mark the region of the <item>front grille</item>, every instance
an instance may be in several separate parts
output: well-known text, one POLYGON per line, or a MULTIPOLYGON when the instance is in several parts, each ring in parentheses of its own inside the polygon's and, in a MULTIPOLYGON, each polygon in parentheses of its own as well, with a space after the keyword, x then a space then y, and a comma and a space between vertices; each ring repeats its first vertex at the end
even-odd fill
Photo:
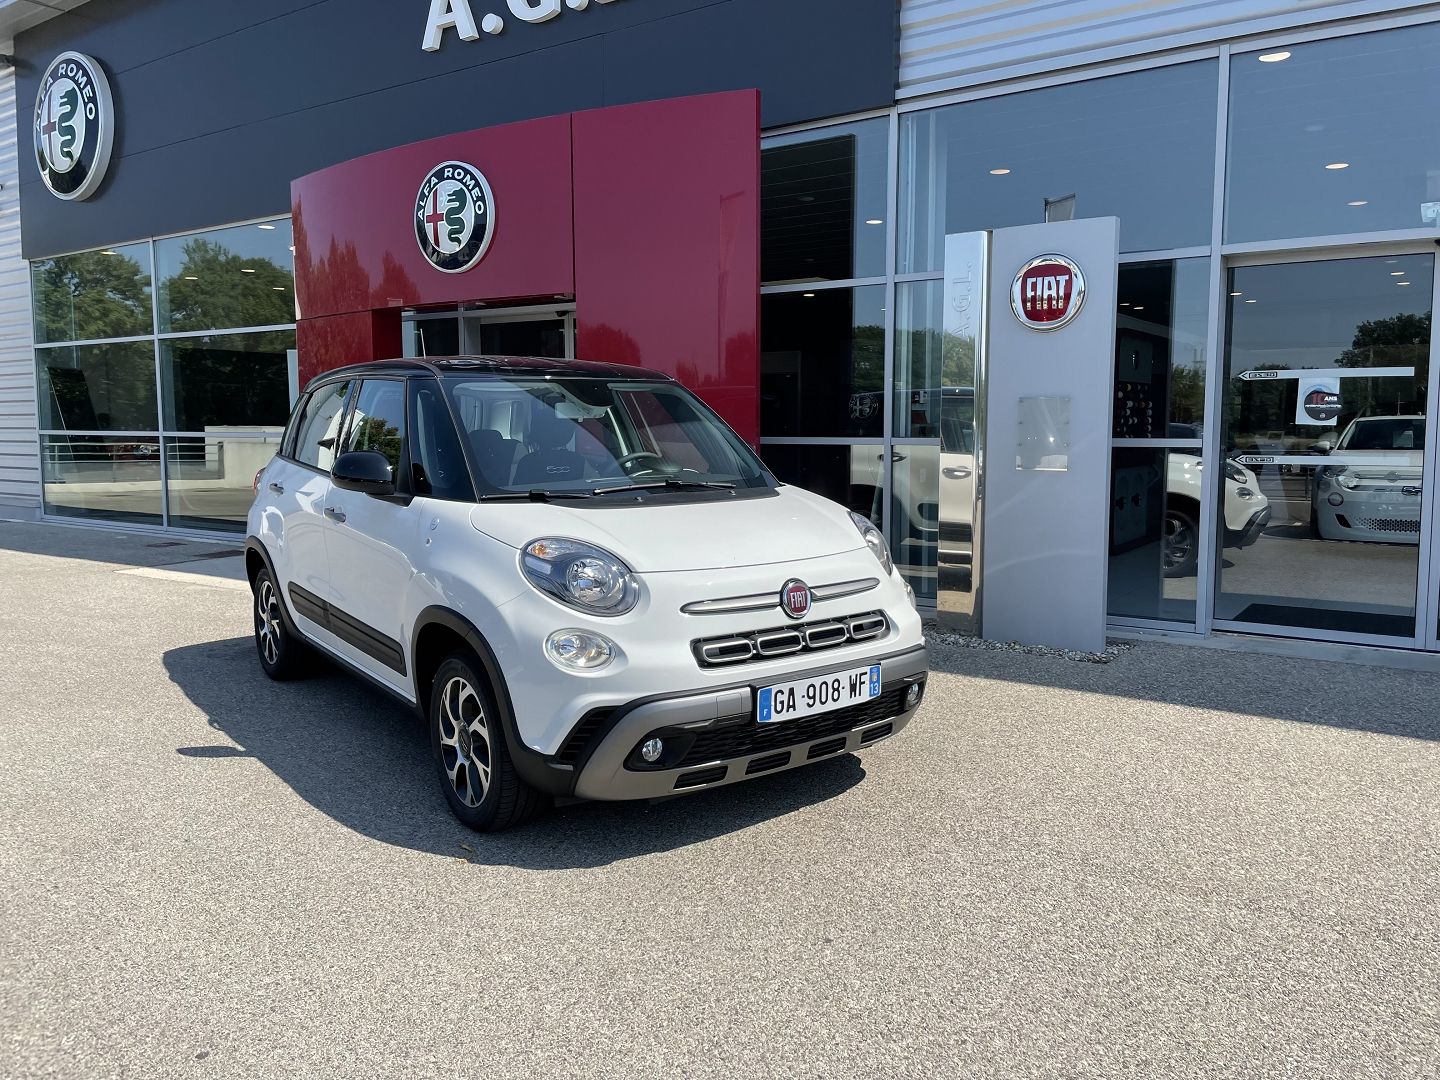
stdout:
POLYGON ((585 714, 564 742, 555 759, 559 764, 575 765, 599 729, 614 714, 615 708, 598 708, 585 714))
POLYGON ((1359 519, 1360 526, 1368 530, 1391 533, 1418 533, 1420 529, 1420 523, 1418 519, 1366 518, 1359 519))
POLYGON ((746 771, 747 776, 782 768, 790 763, 791 751, 781 751, 781 752, 763 757, 752 759, 747 766, 746 771))
POLYGON ((742 757, 773 751, 847 732, 858 726, 891 718, 903 712, 904 686, 886 692, 867 702, 843 709, 786 722, 762 725, 750 722, 700 733, 678 767, 686 767, 711 761, 742 757))
POLYGON ((713 768, 700 770, 682 775, 675 780, 674 789, 678 790, 705 785, 725 779, 729 768, 725 766, 718 766, 713 768))
POLYGON ((692 642, 692 650, 701 668, 713 668, 763 660, 804 652, 813 652, 845 644, 876 639, 889 630, 888 618, 882 612, 876 611, 842 618, 822 620, 714 638, 702 639, 692 642))

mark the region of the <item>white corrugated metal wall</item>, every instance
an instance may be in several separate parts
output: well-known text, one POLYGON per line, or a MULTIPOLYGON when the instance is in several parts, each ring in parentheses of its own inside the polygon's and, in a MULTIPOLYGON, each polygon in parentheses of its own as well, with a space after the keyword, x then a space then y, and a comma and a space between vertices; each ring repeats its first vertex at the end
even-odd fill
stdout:
MULTIPOLYGON (((34 517, 40 505, 40 466, 37 445, 35 374, 28 267, 21 257, 18 157, 20 150, 13 68, 0 72, 0 517, 34 517)), ((0 48, 7 54, 12 51, 10 42, 2 42, 0 48)))
POLYGON ((904 98, 1029 75, 1326 21, 1437 6, 1408 0, 901 0, 901 49, 898 96, 904 98))

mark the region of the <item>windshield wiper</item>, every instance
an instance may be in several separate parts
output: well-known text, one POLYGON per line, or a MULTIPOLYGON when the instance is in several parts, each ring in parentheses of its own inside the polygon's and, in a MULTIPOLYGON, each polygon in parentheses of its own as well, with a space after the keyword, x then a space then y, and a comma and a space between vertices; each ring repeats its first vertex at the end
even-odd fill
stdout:
POLYGON ((525 492, 510 492, 488 493, 479 496, 479 502, 498 501, 517 501, 548 502, 555 499, 587 499, 593 497, 591 492, 582 490, 548 491, 541 489, 532 489, 525 492))
POLYGON ((593 494, 598 496, 636 491, 674 489, 702 489, 731 490, 735 488, 735 483, 723 482, 689 481, 676 478, 670 478, 660 482, 640 483, 614 487, 594 489, 593 494))

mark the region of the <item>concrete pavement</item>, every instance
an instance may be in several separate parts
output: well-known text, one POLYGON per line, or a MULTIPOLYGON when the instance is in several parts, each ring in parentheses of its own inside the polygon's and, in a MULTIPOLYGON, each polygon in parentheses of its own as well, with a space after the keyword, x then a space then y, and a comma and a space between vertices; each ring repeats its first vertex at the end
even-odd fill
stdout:
POLYGON ((284 686, 265 681, 253 657, 247 595, 224 545, 0 522, 0 766, 0 1077, 110 1077, 1440 1077, 1440 675, 1145 644, 1105 666, 1009 653, 939 648, 928 703, 905 734, 862 755, 658 805, 577 805, 497 838, 472 835, 449 816, 432 775, 423 725, 381 695, 338 673, 284 686))

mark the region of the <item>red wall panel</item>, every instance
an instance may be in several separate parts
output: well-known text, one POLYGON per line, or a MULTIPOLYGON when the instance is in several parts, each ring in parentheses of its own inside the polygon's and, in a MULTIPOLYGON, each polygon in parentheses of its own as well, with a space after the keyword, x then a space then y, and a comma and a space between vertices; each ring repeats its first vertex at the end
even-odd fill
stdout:
POLYGON ((595 110, 573 114, 575 265, 578 353, 581 358, 640 364, 670 373, 699 393, 749 442, 758 440, 759 152, 759 93, 742 91, 595 110))
POLYGON ((292 185, 298 303, 302 318, 389 307, 573 294, 570 118, 559 116, 427 140, 347 162, 297 179, 292 185), (434 166, 451 159, 469 162, 486 174, 494 197, 494 237, 484 259, 467 273, 447 274, 433 267, 421 252, 414 233, 414 203, 421 184, 434 166))
POLYGON ((576 296, 579 358, 645 365, 674 375, 697 392, 748 441, 759 439, 759 94, 742 91, 603 109, 458 134, 363 157, 301 178, 292 185, 299 322, 298 343, 302 381, 342 364, 400 355, 399 308, 576 296), (414 236, 413 207, 420 184, 436 164, 453 159, 471 162, 487 175, 494 195, 495 235, 481 263, 465 273, 443 274, 424 259, 414 236))
POLYGON ((299 362, 299 382, 302 387, 318 374, 346 365, 401 356, 401 329, 398 309, 385 311, 363 311, 303 320, 297 324, 297 350, 299 362))

